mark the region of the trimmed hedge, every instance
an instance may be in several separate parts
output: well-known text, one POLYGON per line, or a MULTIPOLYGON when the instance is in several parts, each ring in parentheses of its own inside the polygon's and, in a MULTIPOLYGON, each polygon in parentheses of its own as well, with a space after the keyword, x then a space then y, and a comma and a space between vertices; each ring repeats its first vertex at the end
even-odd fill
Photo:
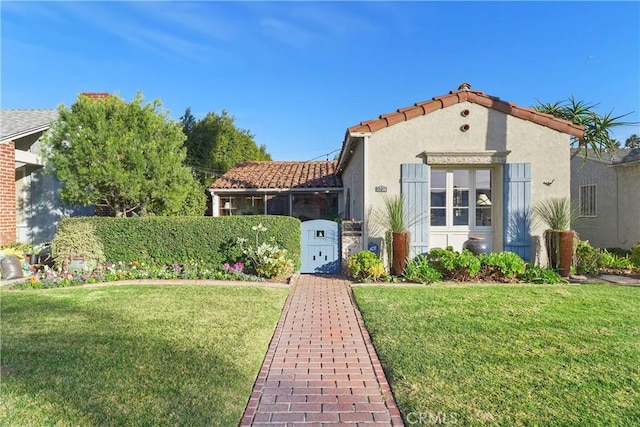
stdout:
POLYGON ((106 262, 142 262, 156 266, 169 265, 176 263, 201 262, 206 265, 217 266, 240 259, 241 250, 237 243, 238 238, 246 239, 244 245, 256 245, 256 232, 251 228, 261 224, 268 229, 258 235, 259 243, 272 242, 287 250, 297 270, 300 266, 300 241, 301 237, 300 222, 297 218, 282 216, 250 216, 202 217, 134 217, 126 218, 104 217, 82 217, 66 218, 60 221, 54 241, 63 237, 67 233, 74 233, 77 224, 89 222, 94 226, 98 238, 103 245, 106 262))

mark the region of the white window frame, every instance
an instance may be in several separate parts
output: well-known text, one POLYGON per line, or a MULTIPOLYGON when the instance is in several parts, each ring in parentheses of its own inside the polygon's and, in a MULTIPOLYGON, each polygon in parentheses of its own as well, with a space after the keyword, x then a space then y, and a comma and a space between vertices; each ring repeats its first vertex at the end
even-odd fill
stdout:
MULTIPOLYGON (((446 181, 445 185, 446 197, 445 211, 446 215, 446 226, 430 225, 434 231, 458 231, 467 230, 471 231, 478 230, 490 231, 494 229, 495 219, 495 208, 491 208, 491 216, 490 221, 492 225, 486 226, 482 226, 476 225, 476 205, 475 200, 476 188, 476 170, 489 170, 491 173, 491 190, 494 194, 495 186, 495 173, 493 169, 485 166, 483 167, 473 167, 457 168, 432 166, 432 171, 444 171, 446 174, 446 181), (463 225, 453 225, 453 218, 455 209, 453 201, 453 172, 457 170, 464 170, 469 172, 469 180, 468 184, 469 200, 468 212, 469 224, 463 225)), ((430 197, 431 197, 431 190, 429 190, 429 209, 432 208, 430 197)))
POLYGON ((579 217, 597 217, 597 184, 586 184, 579 186, 579 217))

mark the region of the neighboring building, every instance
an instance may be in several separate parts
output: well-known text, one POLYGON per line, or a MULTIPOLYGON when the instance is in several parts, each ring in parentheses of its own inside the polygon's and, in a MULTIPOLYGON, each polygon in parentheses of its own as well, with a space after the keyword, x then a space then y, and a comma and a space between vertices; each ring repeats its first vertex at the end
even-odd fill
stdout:
POLYGON ((54 176, 44 173, 44 164, 42 160, 40 138, 58 116, 58 110, 1 110, 0 118, 0 246, 14 241, 39 243, 53 239, 58 220, 62 217, 70 215, 75 211, 63 207, 57 195, 58 183, 54 176))
POLYGON ((225 173, 210 186, 209 191, 212 197, 212 210, 210 214, 214 216, 264 214, 294 216, 303 221, 314 219, 338 219, 341 215, 342 181, 335 173, 336 161, 246 161, 239 164, 225 173))
MULTIPOLYGON (((367 211, 382 205, 384 196, 403 194, 408 211, 421 220, 410 228, 413 254, 424 253, 432 248, 452 246, 456 250, 461 250, 463 243, 471 237, 485 238, 492 251, 511 250, 527 260, 547 263, 541 238, 544 228, 531 223, 530 209, 536 202, 553 197, 570 197, 570 136, 582 136, 583 129, 573 123, 509 103, 462 84, 459 89, 359 124, 347 130, 336 172, 343 180, 345 203, 345 217, 367 222, 367 211)), ((371 233, 365 240, 383 237, 379 231, 371 233)))
POLYGON ((600 159, 591 152, 586 159, 578 155, 571 162, 571 197, 578 205, 582 219, 574 227, 582 240, 588 240, 592 246, 603 248, 619 247, 629 249, 640 241, 640 148, 633 149, 619 149, 612 153, 603 153, 600 159))

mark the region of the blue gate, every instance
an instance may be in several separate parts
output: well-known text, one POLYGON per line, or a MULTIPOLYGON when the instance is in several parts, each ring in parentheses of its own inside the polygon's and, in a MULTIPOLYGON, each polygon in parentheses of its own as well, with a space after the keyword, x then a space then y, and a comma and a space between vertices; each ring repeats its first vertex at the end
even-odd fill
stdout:
POLYGON ((334 274, 340 272, 339 243, 338 223, 326 220, 313 220, 304 222, 301 224, 301 273, 315 273, 334 274))

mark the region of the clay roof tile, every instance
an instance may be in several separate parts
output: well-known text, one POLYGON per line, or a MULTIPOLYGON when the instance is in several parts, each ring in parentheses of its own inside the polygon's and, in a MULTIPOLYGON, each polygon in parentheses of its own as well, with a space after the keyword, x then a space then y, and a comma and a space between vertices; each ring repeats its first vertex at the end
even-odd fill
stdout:
POLYGON ((430 100, 416 103, 412 106, 398 109, 396 112, 382 115, 376 119, 364 121, 357 125, 348 128, 348 133, 370 132, 372 133, 387 127, 428 114, 442 108, 448 107, 455 104, 467 101, 503 112, 507 114, 545 126, 574 136, 581 137, 584 130, 579 126, 548 114, 539 113, 533 109, 519 106, 513 103, 501 100, 497 97, 488 95, 481 91, 472 89, 468 83, 462 83, 458 90, 451 91, 447 94, 435 97, 430 100))
POLYGON ((304 188, 323 187, 338 188, 342 187, 342 180, 336 176, 336 161, 314 161, 306 162, 284 161, 245 161, 236 165, 211 184, 210 188, 217 189, 265 189, 288 188, 304 188))

